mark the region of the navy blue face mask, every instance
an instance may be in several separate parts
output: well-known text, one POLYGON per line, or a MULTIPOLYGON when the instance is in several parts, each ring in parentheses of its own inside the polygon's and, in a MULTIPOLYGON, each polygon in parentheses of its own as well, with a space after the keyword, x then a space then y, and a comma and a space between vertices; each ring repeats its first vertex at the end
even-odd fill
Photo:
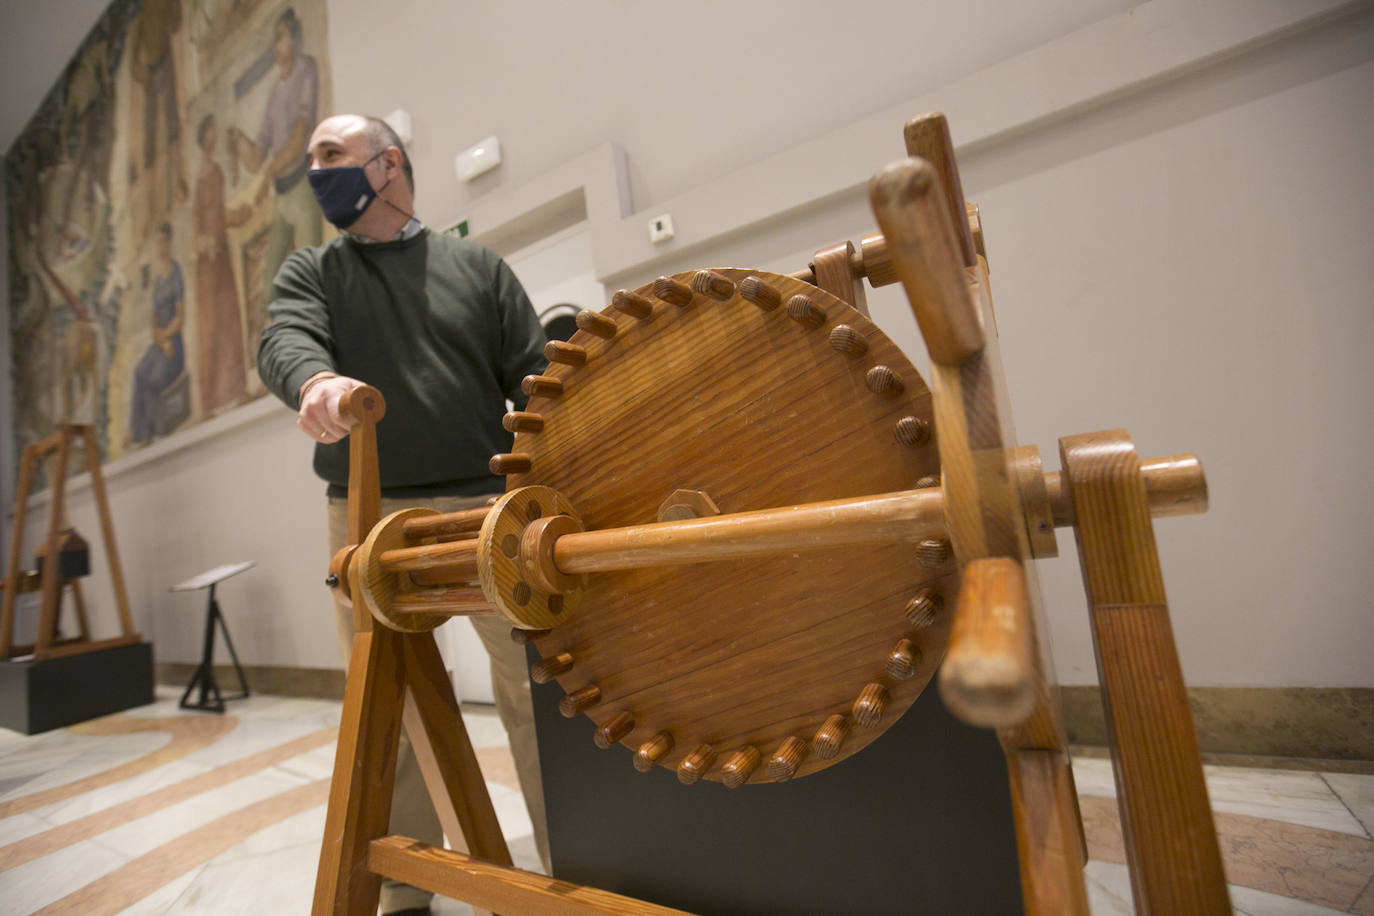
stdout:
POLYGON ((341 230, 346 229, 357 220, 377 196, 378 190, 372 188, 365 172, 365 167, 383 154, 384 149, 360 166, 349 166, 309 170, 308 177, 310 185, 324 216, 341 230))

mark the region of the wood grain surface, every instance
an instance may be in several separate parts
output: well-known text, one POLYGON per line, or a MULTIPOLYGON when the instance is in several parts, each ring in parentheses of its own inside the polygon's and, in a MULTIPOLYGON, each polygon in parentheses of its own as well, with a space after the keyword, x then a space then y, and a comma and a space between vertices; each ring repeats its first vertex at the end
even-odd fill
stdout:
POLYGON ((1231 913, 1231 907, 1183 678, 1177 657, 1150 516, 1149 500, 1135 449, 1122 429, 1061 439, 1061 458, 1076 517, 1076 536, 1090 610, 1136 912, 1174 916, 1231 913))
MULTIPOLYGON (((513 451, 530 455, 531 470, 509 476, 509 487, 544 484, 568 499, 588 532, 655 523, 660 506, 678 489, 704 493, 724 514, 912 490, 918 479, 938 473, 934 439, 916 448, 896 441, 893 427, 905 416, 932 424, 931 401, 925 382, 895 345, 863 315, 818 288, 778 274, 716 268, 693 294, 694 271, 678 274, 616 296, 613 302, 651 304, 648 314, 613 307, 618 331, 611 340, 580 332, 570 341, 588 353, 585 366, 551 365, 561 397, 533 397, 527 409, 545 421, 540 432, 517 432, 513 451), (828 339, 838 323, 862 335, 868 346, 858 357, 835 351, 828 339), (795 320, 777 305, 804 294, 824 318, 816 328, 795 320), (875 395, 864 382, 868 371, 886 365, 902 386, 896 395, 875 395), (722 302, 726 280, 736 291, 722 302)), ((881 683, 888 694, 880 727, 854 730, 830 759, 808 752, 795 769, 798 777, 835 763, 866 746, 905 711, 930 679, 944 652, 949 627, 941 614, 920 630, 905 617, 906 603, 925 585, 954 598, 954 568, 928 570, 915 563, 911 544, 885 543, 587 575, 582 606, 537 643, 546 658, 569 652, 577 665, 557 679, 568 694, 595 683, 601 696, 586 712, 598 728, 629 711, 635 724, 620 743, 636 749, 666 732, 673 745, 652 762, 674 770, 701 745, 714 750, 703 778, 720 781, 723 766, 742 747, 756 747, 766 762, 793 736, 813 737, 832 715, 847 715, 866 684, 881 683), (920 663, 910 679, 891 678, 886 669, 891 648, 904 637, 918 646, 920 663)), ((749 784, 772 781, 785 773, 760 766, 749 775, 749 784)))
POLYGON ((399 836, 389 836, 374 841, 369 849, 368 865, 379 873, 411 885, 497 912, 522 916, 591 916, 595 914, 618 914, 626 916, 686 916, 683 911, 517 869, 495 864, 457 852, 441 849, 399 836))

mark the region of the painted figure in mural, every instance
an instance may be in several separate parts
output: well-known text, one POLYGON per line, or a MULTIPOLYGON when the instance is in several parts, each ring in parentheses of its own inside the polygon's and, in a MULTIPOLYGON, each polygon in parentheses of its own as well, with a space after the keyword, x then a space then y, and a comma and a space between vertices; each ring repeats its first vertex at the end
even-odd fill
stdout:
POLYGON ((172 258, 172 226, 163 222, 158 231, 158 259, 153 290, 153 340, 136 367, 132 412, 131 437, 135 444, 145 443, 166 430, 159 428, 159 407, 163 393, 181 376, 185 366, 184 347, 181 333, 185 316, 185 288, 181 266, 172 258))
POLYGON ((308 137, 316 117, 318 98, 318 78, 315 58, 302 54, 303 28, 293 8, 288 7, 275 21, 273 51, 277 72, 256 141, 236 127, 230 129, 230 141, 236 154, 250 172, 261 172, 254 202, 262 203, 270 191, 275 192, 273 227, 263 266, 260 302, 265 305, 272 297, 272 280, 283 259, 295 248, 319 244, 322 238, 321 219, 306 178, 308 137))
MULTIPOLYGON (((348 427, 339 417, 339 398, 364 380, 381 391, 388 401, 387 419, 377 428, 383 514, 405 506, 427 506, 443 513, 481 505, 504 486, 488 467, 489 455, 510 449, 511 435, 501 426, 508 398, 520 408, 528 399, 519 386, 524 375, 543 371, 545 336, 527 296, 515 275, 495 252, 471 241, 432 232, 415 217, 412 169, 400 138, 380 119, 345 114, 323 120, 311 137, 309 179, 323 214, 345 233, 325 245, 298 250, 283 263, 258 353, 259 373, 270 390, 299 413, 297 424, 316 444, 314 469, 327 482, 331 554, 346 543, 348 427)), ((541 857, 548 864, 542 786, 525 656, 497 615, 470 618, 490 658, 494 700, 508 734, 541 857)), ((432 843, 442 834, 412 752, 400 750, 390 830, 432 843)), ((382 914, 427 906, 431 894, 387 880, 382 885, 382 914)), ((336 623, 345 659, 352 641, 352 610, 336 605, 336 623)))
MULTIPOLYGON (((154 168, 158 158, 160 144, 169 159, 169 179, 175 182, 172 191, 177 200, 185 200, 189 193, 181 151, 181 119, 172 36, 182 27, 181 0, 145 0, 139 17, 134 26, 131 71, 134 80, 143 87, 143 143, 141 165, 145 174, 154 168)), ((138 174, 131 164, 131 176, 138 174)))
POLYGON ((109 81, 108 44, 105 40, 88 39, 87 47, 74 60, 67 73, 60 126, 60 147, 63 158, 72 162, 72 171, 57 224, 64 253, 85 246, 90 229, 73 222, 78 197, 84 196, 82 210, 89 212, 94 208, 97 189, 103 192, 108 161, 108 146, 103 141, 103 124, 109 102, 108 89, 109 81))
POLYGON ((241 225, 250 217, 248 204, 226 212, 224 198, 225 176, 213 156, 218 136, 218 127, 214 115, 207 115, 198 126, 197 139, 202 157, 193 197, 193 224, 196 259, 194 296, 197 324, 196 372, 202 413, 206 415, 235 402, 244 395, 246 382, 243 335, 243 317, 226 234, 228 228, 241 225))

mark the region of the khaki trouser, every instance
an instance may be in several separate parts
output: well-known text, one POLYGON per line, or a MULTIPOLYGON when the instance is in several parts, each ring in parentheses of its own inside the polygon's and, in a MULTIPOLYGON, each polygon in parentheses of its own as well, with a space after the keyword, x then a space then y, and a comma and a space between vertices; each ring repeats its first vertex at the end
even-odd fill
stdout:
MULTIPOLYGON (((534 832, 535 844, 546 871, 550 870, 546 818, 525 651, 510 639, 511 625, 498 615, 483 615, 470 618, 490 658, 494 701, 507 735, 534 832)), ((409 743, 403 733, 399 748, 396 780, 389 831, 434 845, 442 847, 442 831, 409 743)), ((445 513, 484 505, 489 497, 402 498, 381 500, 382 517, 400 509, 421 506, 445 513)), ((381 897, 381 913, 427 905, 431 896, 428 892, 384 878, 381 897)), ((329 527, 330 557, 345 544, 347 529, 346 499, 329 498, 329 527)), ((340 649, 346 665, 351 653, 353 630, 353 609, 335 604, 340 649)))

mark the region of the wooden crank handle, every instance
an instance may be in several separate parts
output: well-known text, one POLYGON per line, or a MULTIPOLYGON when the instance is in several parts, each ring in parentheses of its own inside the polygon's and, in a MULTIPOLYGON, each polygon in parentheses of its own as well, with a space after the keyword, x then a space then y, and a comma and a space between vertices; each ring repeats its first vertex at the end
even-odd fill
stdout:
POLYGON ((374 424, 385 416, 385 400, 377 389, 368 385, 362 385, 342 394, 339 403, 340 416, 351 426, 364 422, 370 422, 374 424))
POLYGON ((927 160, 937 172, 950 221, 959 250, 962 264, 969 267, 976 266, 976 249, 970 228, 968 214, 953 149, 952 139, 947 120, 942 113, 927 113, 911 120, 904 125, 904 140, 908 156, 927 160))
POLYGON ((905 291, 933 361, 940 365, 959 366, 983 349, 985 341, 983 325, 966 280, 962 260, 933 166, 923 160, 910 159, 890 164, 875 175, 870 184, 870 202, 885 239, 892 266, 905 291))
POLYGON ((939 674, 939 688, 946 707, 960 719, 974 726, 1004 728, 1020 725, 1033 709, 1036 691, 1033 658, 1033 640, 1024 573, 1019 563, 1009 557, 974 559, 965 569, 951 631, 949 648, 939 674))
MULTIPOLYGON (((345 393, 339 400, 340 415, 351 425, 359 428, 350 433, 349 455, 350 459, 348 491, 347 524, 347 544, 359 545, 380 519, 381 497, 375 426, 385 415, 385 400, 377 389, 367 385, 362 385, 345 393)), ((360 619, 355 615, 355 623, 360 619)))

